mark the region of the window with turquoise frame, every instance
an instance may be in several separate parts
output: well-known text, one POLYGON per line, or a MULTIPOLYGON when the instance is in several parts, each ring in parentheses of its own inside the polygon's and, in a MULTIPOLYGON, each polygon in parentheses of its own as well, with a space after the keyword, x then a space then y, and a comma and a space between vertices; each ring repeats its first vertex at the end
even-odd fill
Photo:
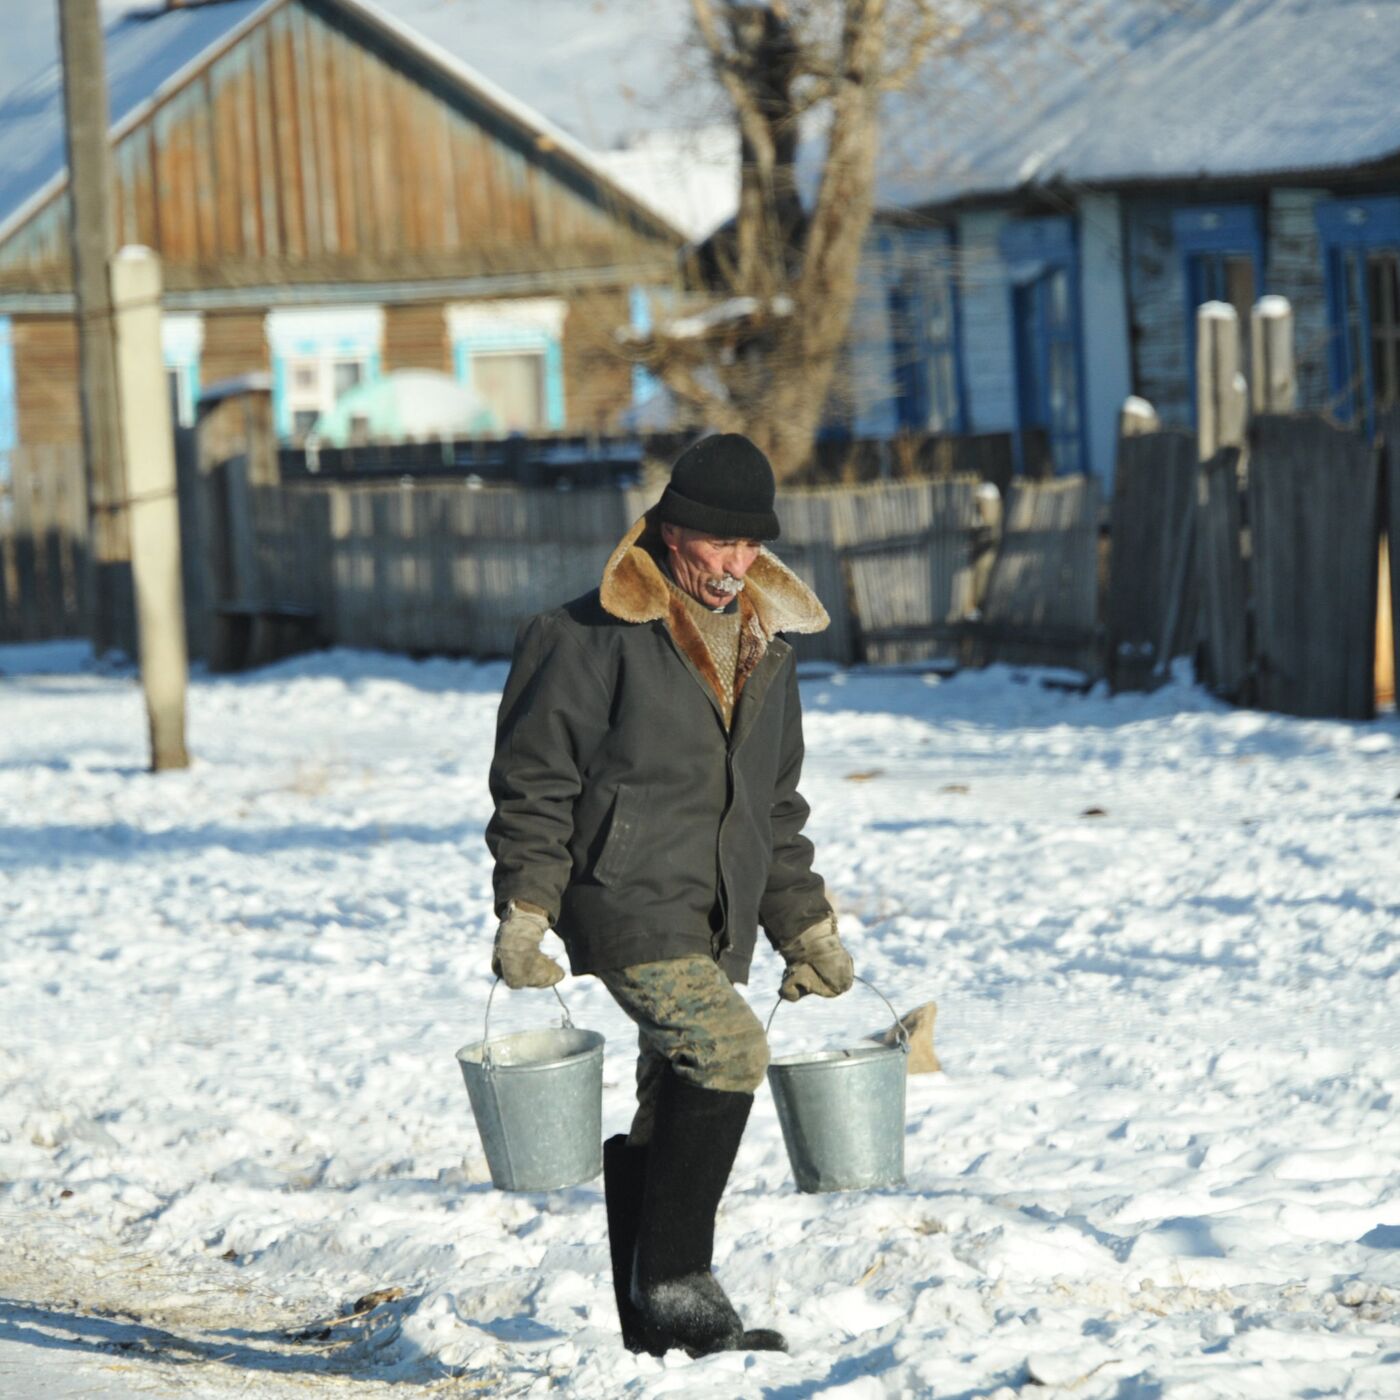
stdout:
POLYGON ((562 430, 565 420, 563 357, 563 329, 567 306, 560 298, 537 298, 512 301, 462 303, 447 307, 455 377, 475 390, 490 411, 497 430, 504 432, 536 433, 562 430))
MULTIPOLYGON (((648 335, 654 327, 652 299, 655 289, 638 286, 629 288, 629 318, 631 329, 642 336, 648 335)), ((634 365, 632 371, 632 399, 634 407, 649 401, 661 388, 661 382, 641 365, 634 365)))
POLYGON ((1231 305, 1238 315, 1241 332, 1241 366, 1248 377, 1250 311, 1256 301, 1265 293, 1263 227, 1259 209, 1249 205, 1197 206, 1175 210, 1172 217, 1173 238, 1181 264, 1187 355, 1189 397, 1194 414, 1194 395, 1197 308, 1207 301, 1217 301, 1231 305))
POLYGON ((1325 264, 1329 327, 1328 350, 1332 413, 1341 420, 1374 432, 1377 416, 1400 404, 1400 196, 1328 201, 1318 205, 1316 216, 1325 264))
POLYGON ((268 314, 266 328, 273 366, 273 410, 277 433, 280 439, 300 442, 311 432, 321 415, 330 412, 341 395, 361 383, 376 380, 381 374, 384 312, 377 306, 282 309, 268 314))
POLYGON ((1010 284, 1016 394, 1017 428, 1014 445, 1017 469, 1038 472, 1045 452, 1055 474, 1074 474, 1086 471, 1078 250, 1073 219, 1059 216, 1018 220, 1003 227, 999 246, 1010 284))
POLYGON ((176 427, 189 428, 194 426, 200 390, 200 366, 203 332, 202 319, 199 315, 167 314, 162 317, 161 329, 163 354, 171 405, 172 420, 176 427))

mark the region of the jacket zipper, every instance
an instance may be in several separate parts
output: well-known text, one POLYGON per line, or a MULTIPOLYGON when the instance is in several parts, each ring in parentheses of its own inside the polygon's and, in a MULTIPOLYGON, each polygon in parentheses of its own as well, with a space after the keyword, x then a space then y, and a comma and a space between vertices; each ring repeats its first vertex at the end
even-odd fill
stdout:
MULTIPOLYGON (((726 737, 726 762, 727 798, 717 834, 716 863, 718 882, 718 899, 721 911, 721 930, 712 936, 711 947, 716 961, 731 946, 727 938, 729 909, 722 857, 724 828, 732 812, 735 788, 733 763, 734 741, 738 726, 739 699, 736 699, 726 737)), ((705 692, 717 716, 720 717, 719 707, 709 687, 694 670, 667 627, 658 621, 657 626, 666 637, 683 666, 692 671, 695 680, 705 692)))
POLYGON ((726 772, 727 784, 726 805, 718 829, 716 858, 718 877, 718 896, 721 913, 721 927, 712 940, 712 950, 717 961, 730 945, 728 923, 729 909, 726 883, 723 864, 723 838, 725 826, 732 812, 735 799, 735 787, 733 761, 733 730, 732 725, 726 744, 726 772))

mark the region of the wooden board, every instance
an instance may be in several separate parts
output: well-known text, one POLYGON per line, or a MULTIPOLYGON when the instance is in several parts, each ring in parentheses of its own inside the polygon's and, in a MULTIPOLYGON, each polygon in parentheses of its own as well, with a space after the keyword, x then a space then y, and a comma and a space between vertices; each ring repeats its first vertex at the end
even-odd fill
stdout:
POLYGON ((0 642, 20 642, 84 636, 87 631, 88 575, 86 490, 81 449, 73 443, 48 443, 12 451, 8 482, 0 481, 0 642))
POLYGON ((1361 435, 1308 415, 1258 417, 1250 430, 1249 496, 1258 701, 1262 707, 1298 715, 1364 719, 1374 714, 1374 659, 1379 517, 1379 468, 1374 446, 1361 435))
POLYGON ((1196 594, 1193 561, 1195 540, 1197 456, 1193 435, 1182 431, 1164 431, 1124 437, 1119 444, 1110 521, 1111 551, 1106 623, 1106 669, 1114 690, 1139 688, 1150 683, 1176 656, 1193 651, 1196 633, 1196 594))
POLYGON ((1229 447, 1201 466, 1198 478, 1196 537, 1196 568, 1200 618, 1199 632, 1205 673, 1203 679, 1215 693, 1229 700, 1246 702, 1252 682, 1247 644, 1248 583, 1242 551, 1242 513, 1239 480, 1241 453, 1229 447))

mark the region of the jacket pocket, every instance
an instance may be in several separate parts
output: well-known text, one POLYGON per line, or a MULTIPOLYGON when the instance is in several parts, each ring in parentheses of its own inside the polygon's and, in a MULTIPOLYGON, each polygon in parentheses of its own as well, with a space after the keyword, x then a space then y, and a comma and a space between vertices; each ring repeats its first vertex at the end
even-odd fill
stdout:
POLYGON ((594 877, 600 884, 611 885, 624 874, 632 853, 641 818, 641 796, 635 787, 620 784, 612 806, 607 837, 594 868, 594 877))

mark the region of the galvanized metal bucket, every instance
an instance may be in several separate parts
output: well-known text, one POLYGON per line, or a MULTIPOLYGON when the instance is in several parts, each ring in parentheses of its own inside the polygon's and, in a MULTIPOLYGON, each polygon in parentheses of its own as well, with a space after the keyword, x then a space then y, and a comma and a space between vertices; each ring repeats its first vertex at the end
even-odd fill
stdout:
MULTIPOLYGON (((780 1058, 771 1062, 767 1073, 787 1151, 799 1191, 810 1193, 833 1192, 899 1184, 904 1180, 905 1097, 909 1036, 893 1007, 886 1001, 899 1029, 898 1046, 865 1043, 855 1047, 780 1058)), ((859 981, 886 1000, 871 984, 858 977, 859 981)), ((776 1005, 767 1022, 771 1028, 776 1005)))
POLYGON ((554 990, 564 1012, 560 1027, 489 1037, 489 1017, 498 979, 488 997, 483 1040, 456 1051, 494 1187, 508 1192, 559 1189, 593 1179, 602 1171, 601 1109, 604 1036, 595 1032, 575 1028, 561 996, 554 990))

